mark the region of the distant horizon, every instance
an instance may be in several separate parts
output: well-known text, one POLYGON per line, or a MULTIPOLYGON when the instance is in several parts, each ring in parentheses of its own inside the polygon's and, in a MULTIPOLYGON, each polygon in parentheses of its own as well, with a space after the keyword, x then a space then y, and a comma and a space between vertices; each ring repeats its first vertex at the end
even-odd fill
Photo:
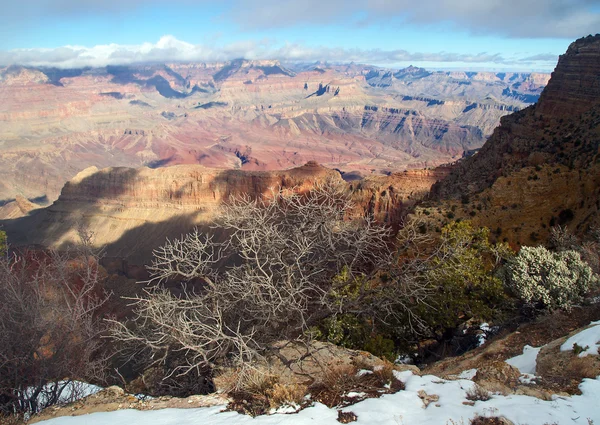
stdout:
MULTIPOLYGON (((56 49, 16 49, 6 52, 0 51, 0 67, 20 66, 28 68, 47 69, 99 69, 109 66, 135 66, 171 64, 205 64, 226 63, 238 60, 251 61, 275 61, 285 66, 297 66, 319 64, 330 66, 347 66, 351 65, 377 68, 391 70, 399 70, 408 68, 412 66, 436 72, 447 72, 534 73, 550 74, 554 69, 558 60, 558 54, 553 65, 528 67, 514 63, 499 64, 497 63, 486 65, 478 62, 478 57, 464 57, 464 59, 475 62, 463 62, 451 60, 452 55, 444 52, 435 54, 417 54, 416 56, 429 57, 428 61, 411 60, 392 63, 382 63, 363 61, 359 61, 357 57, 351 57, 358 54, 355 50, 347 60, 339 59, 330 60, 326 58, 296 59, 272 57, 267 56, 269 52, 264 52, 258 57, 241 57, 196 59, 192 58, 186 59, 180 57, 183 52, 174 52, 175 49, 169 48, 172 58, 167 55, 151 60, 138 59, 134 57, 117 59, 111 54, 104 54, 105 58, 88 55, 109 46, 95 46, 91 49, 80 46, 66 46, 56 49), (45 59, 59 49, 63 50, 68 49, 75 55, 76 60, 66 59, 59 61, 45 59), (444 62, 434 61, 435 57, 448 59, 448 65, 443 66, 444 62)), ((112 51, 122 52, 126 49, 134 50, 137 46, 125 46, 111 45, 112 51)), ((172 43, 179 43, 184 46, 193 46, 178 40, 171 36, 165 36, 160 39, 167 39, 172 43)), ((400 52, 401 55, 411 56, 410 52, 400 52)), ((213 56, 220 56, 218 52, 211 52, 213 56)), ((228 54, 227 49, 222 54, 228 54)))
MULTIPOLYGON (((350 62, 328 62, 327 66, 348 66, 352 65, 361 66, 393 71, 398 71, 413 67, 435 72, 460 72, 493 73, 544 74, 550 74, 555 70, 531 69, 504 68, 464 67, 454 67, 438 68, 422 66, 415 63, 392 65, 382 65, 349 61, 350 62)), ((268 61, 276 61, 285 67, 295 65, 297 66, 321 63, 321 61, 311 62, 290 62, 280 61, 276 59, 264 59, 254 60, 242 58, 238 58, 224 61, 167 61, 139 62, 123 64, 115 64, 100 66, 87 66, 68 68, 61 68, 56 66, 24 65, 16 63, 4 65, 0 63, 0 68, 20 67, 28 69, 60 69, 64 70, 87 69, 102 69, 111 66, 129 66, 133 67, 138 66, 156 66, 174 64, 205 64, 228 63, 237 60, 243 60, 251 62, 268 61)))
POLYGON ((503 72, 552 72, 559 57, 574 40, 600 30, 600 3, 589 0, 466 0, 457 3, 444 0, 376 0, 367 3, 361 0, 223 0, 217 3, 205 0, 30 0, 26 8, 17 2, 6 2, 0 16, 0 63, 65 68, 97 67, 150 61, 173 62, 182 60, 204 62, 225 61, 237 58, 301 61, 359 62, 394 69, 409 63, 429 69, 473 69, 503 72))

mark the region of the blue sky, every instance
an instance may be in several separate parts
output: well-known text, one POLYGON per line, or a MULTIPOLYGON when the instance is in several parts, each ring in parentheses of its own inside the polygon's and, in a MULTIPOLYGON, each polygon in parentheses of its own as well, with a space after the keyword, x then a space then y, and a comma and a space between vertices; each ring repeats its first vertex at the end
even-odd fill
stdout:
POLYGON ((15 63, 64 67, 85 65, 100 66, 109 63, 128 63, 149 60, 224 60, 240 57, 302 61, 327 60, 334 62, 355 61, 390 67, 412 64, 434 68, 552 71, 559 54, 563 53, 571 41, 600 29, 600 2, 595 0, 388 0, 359 1, 355 0, 225 0, 219 3, 205 0, 30 0, 25 9, 17 3, 4 1, 0 18, 0 65, 15 63))

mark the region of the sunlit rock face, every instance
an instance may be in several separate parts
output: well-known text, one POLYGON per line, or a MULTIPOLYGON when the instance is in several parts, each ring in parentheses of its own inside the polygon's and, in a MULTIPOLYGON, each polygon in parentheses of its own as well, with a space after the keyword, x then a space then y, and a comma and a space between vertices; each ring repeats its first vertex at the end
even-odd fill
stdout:
POLYGON ((538 243, 544 240, 553 225, 566 225, 580 235, 586 235, 600 220, 600 34, 576 40, 561 57, 550 81, 536 104, 526 109, 502 118, 501 123, 478 153, 456 164, 448 176, 432 188, 432 197, 439 200, 457 199, 470 200, 469 204, 484 206, 481 214, 476 212, 473 220, 492 229, 502 229, 502 238, 519 245, 538 243))

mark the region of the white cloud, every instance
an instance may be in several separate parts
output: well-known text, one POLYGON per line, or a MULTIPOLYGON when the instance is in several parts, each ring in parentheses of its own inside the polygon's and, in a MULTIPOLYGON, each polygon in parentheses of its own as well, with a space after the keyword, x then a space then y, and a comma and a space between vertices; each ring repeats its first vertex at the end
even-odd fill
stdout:
POLYGON ((362 25, 375 24, 398 25, 398 21, 402 23, 437 26, 441 24, 448 24, 452 27, 478 34, 490 34, 521 38, 576 38, 597 32, 600 27, 600 13, 598 9, 598 0, 408 0, 262 0, 258 2, 251 0, 236 0, 237 6, 230 14, 238 24, 244 28, 248 29, 285 27, 298 24, 325 24, 333 22, 354 22, 362 25), (355 16, 362 16, 358 21, 355 16))
POLYGON ((490 53, 466 54, 443 52, 426 53, 420 52, 410 52, 400 49, 392 50, 370 49, 349 49, 322 47, 310 47, 299 44, 287 44, 276 46, 268 40, 238 42, 220 47, 187 43, 167 34, 155 43, 144 43, 140 45, 126 45, 110 44, 91 47, 77 46, 66 46, 53 49, 18 49, 7 51, 0 51, 0 65, 8 66, 12 64, 64 68, 99 67, 110 65, 123 65, 148 62, 211 62, 231 60, 236 58, 257 59, 275 59, 288 62, 300 62, 323 61, 347 63, 352 61, 360 63, 384 65, 411 62, 420 63, 457 64, 474 64, 521 65, 536 64, 543 67, 555 66, 556 57, 552 55, 539 55, 527 58, 506 58, 499 54, 490 53))
MULTIPOLYGON (((436 26, 445 24, 477 34, 492 34, 510 37, 538 38, 542 37, 574 39, 597 31, 600 27, 600 13, 597 0, 374 0, 220 0, 219 5, 225 9, 223 18, 234 22, 242 29, 262 29, 286 27, 305 24, 351 23, 396 25, 406 23, 436 26)), ((76 17, 82 15, 126 16, 134 11, 153 6, 174 7, 186 7, 203 3, 214 4, 205 0, 89 0, 28 0, 26 7, 21 3, 13 1, 4 2, 0 16, 0 27, 9 25, 16 29, 41 17, 50 19, 60 16, 76 17)))

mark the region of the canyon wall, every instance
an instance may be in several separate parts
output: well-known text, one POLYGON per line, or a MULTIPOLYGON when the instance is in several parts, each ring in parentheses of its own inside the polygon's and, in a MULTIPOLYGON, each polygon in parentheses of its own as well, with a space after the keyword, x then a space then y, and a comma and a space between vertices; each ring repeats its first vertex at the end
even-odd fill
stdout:
POLYGON ((343 181, 339 172, 310 162, 301 167, 283 171, 253 171, 212 169, 196 165, 182 165, 153 169, 145 167, 136 169, 130 168, 85 169, 65 185, 59 198, 49 207, 33 211, 24 217, 1 221, 13 246, 34 245, 62 249, 78 241, 78 228, 84 228, 93 233, 95 246, 103 249, 108 257, 126 258, 130 263, 140 264, 149 262, 152 250, 164 243, 166 237, 177 237, 197 226, 207 230, 214 219, 218 219, 220 206, 234 196, 268 196, 272 189, 282 188, 304 191, 329 178, 343 185, 356 204, 353 214, 357 217, 372 214, 381 222, 397 227, 404 213, 427 194, 432 184, 445 174, 446 170, 413 170, 386 176, 375 176, 347 183, 343 181))
POLYGON ((571 44, 566 53, 562 55, 554 72, 538 103, 523 110, 502 118, 500 125, 478 153, 457 163, 447 177, 432 187, 432 198, 444 202, 454 201, 456 215, 473 220, 492 229, 501 229, 499 239, 510 241, 516 245, 540 243, 545 240, 551 227, 555 225, 568 225, 570 229, 583 236, 600 223, 600 34, 580 39, 571 44))

